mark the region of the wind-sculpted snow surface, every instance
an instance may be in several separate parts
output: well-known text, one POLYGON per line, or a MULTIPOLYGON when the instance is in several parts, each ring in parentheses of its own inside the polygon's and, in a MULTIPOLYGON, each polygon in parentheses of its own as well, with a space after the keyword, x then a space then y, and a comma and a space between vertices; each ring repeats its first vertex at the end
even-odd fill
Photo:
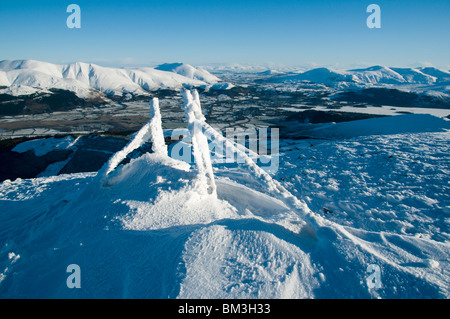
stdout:
POLYGON ((319 279, 315 274, 315 270, 308 253, 296 245, 279 238, 272 231, 254 230, 248 230, 247 227, 264 227, 265 225, 254 220, 243 220, 228 224, 205 227, 193 233, 186 242, 183 260, 186 266, 186 275, 182 282, 179 297, 184 298, 307 298, 313 297, 313 292, 319 285, 319 279), (203 282, 208 284, 203 285, 201 289, 196 288, 203 282))
POLYGON ((214 166, 214 175, 217 197, 199 192, 195 186, 197 174, 189 164, 160 153, 147 153, 123 165, 116 166, 109 172, 107 184, 98 183, 97 173, 74 174, 24 180, 5 181, 0 186, 0 297, 5 298, 351 298, 450 298, 448 210, 450 206, 448 195, 449 136, 448 132, 356 137, 348 141, 329 141, 321 144, 296 141, 282 144, 281 166, 272 183, 281 187, 277 193, 263 174, 249 174, 251 164, 228 166, 224 164, 214 166), (67 288, 67 268, 69 264, 78 264, 81 270, 81 288, 67 288), (304 213, 295 205, 296 199, 305 208, 304 213))

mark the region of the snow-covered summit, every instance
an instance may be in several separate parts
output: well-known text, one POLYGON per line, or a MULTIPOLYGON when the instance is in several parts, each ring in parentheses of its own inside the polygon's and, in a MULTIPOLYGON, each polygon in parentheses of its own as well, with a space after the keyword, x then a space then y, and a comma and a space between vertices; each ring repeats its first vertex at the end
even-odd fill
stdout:
POLYGON ((382 66, 373 66, 365 69, 359 69, 349 70, 349 73, 353 74, 357 78, 359 82, 375 84, 379 83, 394 84, 402 83, 407 82, 400 74, 389 68, 382 66))
POLYGON ((176 73, 191 79, 202 81, 209 83, 214 83, 220 81, 220 79, 210 73, 202 68, 195 68, 189 64, 179 63, 165 63, 156 67, 155 69, 165 71, 176 73))
POLYGON ((339 82, 353 82, 357 80, 357 78, 350 74, 345 72, 334 70, 327 68, 323 67, 321 68, 317 68, 303 72, 298 74, 279 77, 274 80, 277 82, 295 82, 306 81, 328 85, 332 85, 339 82))

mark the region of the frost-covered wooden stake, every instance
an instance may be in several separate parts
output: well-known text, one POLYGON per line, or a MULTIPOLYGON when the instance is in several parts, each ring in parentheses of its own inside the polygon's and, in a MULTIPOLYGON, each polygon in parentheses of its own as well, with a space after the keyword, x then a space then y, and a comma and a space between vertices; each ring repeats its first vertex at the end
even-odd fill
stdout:
POLYGON ((161 117, 158 98, 153 98, 150 102, 150 120, 141 128, 133 139, 121 150, 114 154, 111 158, 99 172, 103 179, 104 180, 126 157, 130 153, 134 150, 140 147, 148 141, 152 140, 152 149, 154 153, 167 156, 167 147, 164 140, 161 117))
POLYGON ((207 137, 203 134, 203 130, 202 128, 205 121, 205 118, 202 113, 198 94, 196 90, 192 92, 185 90, 182 94, 184 101, 183 107, 185 111, 187 121, 192 140, 194 160, 198 170, 198 175, 199 189, 202 193, 205 189, 208 194, 216 195, 216 186, 214 178, 209 147, 207 137))
POLYGON ((163 131, 162 127, 162 123, 160 111, 158 98, 153 98, 150 102, 150 128, 152 143, 152 148, 153 152, 164 155, 167 155, 167 146, 165 143, 163 131))

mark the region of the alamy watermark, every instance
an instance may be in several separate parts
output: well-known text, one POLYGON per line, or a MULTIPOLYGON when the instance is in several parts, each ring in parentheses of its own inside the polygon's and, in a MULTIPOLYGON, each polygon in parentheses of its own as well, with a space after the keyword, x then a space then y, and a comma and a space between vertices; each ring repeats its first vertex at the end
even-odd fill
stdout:
POLYGON ((376 28, 381 28, 381 9, 379 5, 375 4, 371 4, 366 8, 367 13, 371 13, 367 18, 366 23, 367 27, 371 29, 376 28))
POLYGON ((79 5, 75 4, 71 4, 67 7, 66 11, 67 13, 71 13, 67 18, 66 23, 67 27, 71 29, 76 28, 81 28, 81 9, 79 5))
POLYGON ((76 288, 81 288, 81 270, 79 265, 75 264, 71 264, 67 266, 66 272, 71 273, 68 277, 67 276, 66 283, 67 287, 71 289, 76 288))
POLYGON ((369 275, 366 278, 366 282, 369 289, 370 290, 374 289, 378 289, 382 287, 381 276, 381 270, 379 266, 375 264, 369 264, 366 271, 369 275))
MULTIPOLYGON (((81 9, 79 5, 75 4, 71 4, 67 6, 66 12, 71 14, 67 17, 66 24, 69 29, 77 28, 77 29, 81 28, 81 9)), ((366 12, 371 13, 367 18, 366 23, 367 27, 371 29, 376 28, 381 28, 381 7, 377 4, 371 4, 367 6, 366 12)))

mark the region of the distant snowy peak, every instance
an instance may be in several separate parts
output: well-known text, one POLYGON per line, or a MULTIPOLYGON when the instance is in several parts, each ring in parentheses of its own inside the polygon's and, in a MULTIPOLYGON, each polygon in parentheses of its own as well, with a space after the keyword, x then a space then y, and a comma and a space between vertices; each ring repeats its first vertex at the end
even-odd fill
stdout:
POLYGON ((357 78, 351 74, 341 71, 333 70, 326 68, 317 68, 315 69, 309 70, 302 73, 293 74, 277 76, 272 77, 269 81, 278 83, 282 83, 286 82, 291 83, 303 82, 305 81, 319 84, 323 84, 327 86, 334 87, 347 87, 349 83, 357 82, 357 78))
POLYGON ((373 66, 363 69, 341 70, 335 70, 327 68, 316 68, 297 74, 282 76, 275 76, 268 80, 272 82, 296 82, 307 81, 320 84, 324 84, 330 86, 341 86, 344 84, 352 85, 363 84, 377 85, 375 84, 430 84, 446 82, 450 82, 450 73, 445 71, 434 68, 390 68, 383 66, 373 66))
POLYGON ((350 72, 356 76, 360 82, 366 83, 379 84, 377 83, 390 84, 415 83, 416 84, 431 84, 436 82, 436 78, 427 74, 425 74, 420 71, 416 69, 410 68, 389 68, 382 66, 374 66, 364 69, 350 70, 350 72))
POLYGON ((278 75, 285 74, 285 72, 273 69, 269 69, 261 72, 258 72, 259 75, 278 75))
POLYGON ((108 95, 122 95, 128 93, 146 95, 149 91, 161 89, 181 89, 185 87, 212 85, 221 80, 203 69, 197 69, 187 64, 166 64, 156 68, 121 68, 103 67, 98 65, 79 62, 63 65, 59 65, 32 60, 0 61, 0 86, 6 86, 5 93, 35 92, 40 90, 53 89, 62 89, 75 92, 78 96, 84 98, 98 91, 108 95))
POLYGON ((155 69, 163 71, 173 72, 186 77, 192 79, 203 81, 209 83, 213 83, 218 82, 221 80, 207 71, 201 68, 195 68, 190 65, 182 63, 166 63, 158 66, 155 69))
POLYGON ((255 73, 262 72, 266 70, 267 70, 267 66, 255 65, 247 65, 236 63, 229 63, 221 64, 223 63, 219 63, 215 64, 211 64, 203 65, 203 69, 208 70, 212 72, 227 73, 255 73))
POLYGON ((352 75, 347 73, 329 69, 327 68, 317 68, 295 75, 288 77, 295 79, 303 81, 307 81, 326 84, 334 82, 347 82, 357 80, 352 75))
POLYGON ((382 83, 385 84, 398 84, 407 82, 400 74, 393 70, 389 68, 382 66, 374 66, 365 69, 361 69, 349 70, 348 72, 354 75, 358 82, 374 84, 382 83))

